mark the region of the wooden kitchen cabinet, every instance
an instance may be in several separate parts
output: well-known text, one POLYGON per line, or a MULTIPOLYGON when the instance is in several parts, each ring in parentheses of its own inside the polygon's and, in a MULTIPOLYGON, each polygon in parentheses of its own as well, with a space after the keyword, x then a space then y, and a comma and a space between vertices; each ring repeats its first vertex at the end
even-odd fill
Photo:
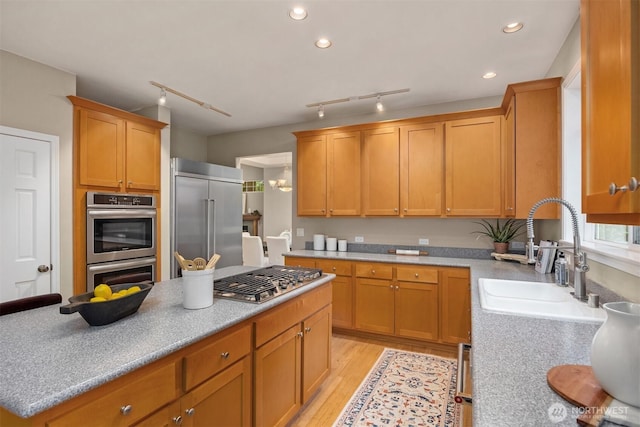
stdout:
POLYGON ((360 132, 341 132, 331 134, 304 136, 298 137, 297 148, 297 210, 299 216, 352 216, 360 214, 360 132))
POLYGON ((348 261, 334 260, 317 260, 315 264, 315 268, 320 268, 323 272, 335 274, 336 278, 332 282, 332 324, 334 327, 352 329, 354 324, 353 315, 354 285, 354 281, 352 277, 352 263, 348 261))
POLYGON ((435 122, 400 127, 400 198, 401 216, 439 216, 442 212, 444 184, 444 156, 443 123, 435 122))
POLYGON ((359 330, 390 335, 394 334, 394 319, 395 315, 394 294, 393 282, 389 279, 379 279, 364 277, 357 277, 355 284, 355 328, 359 330))
POLYGON ((69 96, 75 111, 76 140, 78 184, 91 187, 99 187, 108 191, 138 192, 145 191, 160 191, 160 131, 166 124, 74 96, 69 96))
MULTIPOLYGON (((503 150, 504 194, 503 215, 523 219, 527 217, 532 206, 541 199, 561 196, 561 119, 560 87, 561 77, 514 84, 508 86, 502 105, 505 110, 503 150)), ((536 211, 536 219, 558 219, 560 215, 560 206, 556 204, 546 204, 536 211)))
POLYGON ((255 323, 256 342, 254 379, 255 391, 255 426, 284 426, 297 412, 306 399, 313 393, 330 372, 331 360, 330 356, 331 318, 331 287, 328 283, 294 300, 289 301, 269 311, 257 319, 255 323))
POLYGON ((463 268, 442 268, 440 272, 440 337, 443 342, 453 344, 457 344, 461 342, 471 342, 471 295, 470 274, 469 269, 463 268))
POLYGON ((439 332, 438 287, 438 268, 408 265, 399 265, 396 267, 397 281, 395 287, 395 335, 403 337, 434 341, 438 339, 439 332))
POLYGON ((445 215, 450 216, 465 216, 498 217, 502 212, 502 175, 501 152, 501 115, 451 121, 446 122, 445 137, 445 215))
POLYGON ((396 216, 400 214, 400 143, 398 127, 384 127, 365 131, 363 137, 362 170, 363 214, 371 216, 396 216))
POLYGON ((636 0, 605 1, 601 0, 581 0, 582 117, 582 209, 590 222, 640 225, 640 189, 633 191, 618 191, 613 195, 609 195, 609 188, 612 184, 614 189, 629 185, 633 178, 640 181, 640 85, 640 3, 636 0))

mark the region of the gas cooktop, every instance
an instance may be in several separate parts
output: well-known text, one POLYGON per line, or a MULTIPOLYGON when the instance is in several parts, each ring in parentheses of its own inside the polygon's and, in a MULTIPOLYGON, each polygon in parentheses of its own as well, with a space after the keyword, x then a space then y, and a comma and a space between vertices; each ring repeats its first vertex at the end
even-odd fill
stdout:
POLYGON ((282 266, 276 265, 220 279, 214 281, 214 297, 225 298, 254 303, 262 303, 312 282, 322 276, 322 270, 313 268, 282 266))

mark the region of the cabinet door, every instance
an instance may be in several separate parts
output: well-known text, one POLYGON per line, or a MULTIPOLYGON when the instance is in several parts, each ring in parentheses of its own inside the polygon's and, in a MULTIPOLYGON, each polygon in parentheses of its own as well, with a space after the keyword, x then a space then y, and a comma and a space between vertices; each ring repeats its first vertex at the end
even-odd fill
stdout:
POLYGON ((364 278, 356 278, 356 289, 355 328, 365 331, 388 334, 393 334, 394 330, 394 288, 392 282, 388 280, 364 278))
POLYGON ((353 329, 353 280, 351 277, 341 276, 337 276, 332 282, 332 295, 333 317, 333 326, 342 328, 353 329))
POLYGON ((180 403, 181 402, 177 401, 155 412, 147 418, 135 425, 135 427, 174 427, 180 423, 184 417, 184 415, 181 410, 180 403))
POLYGON ((247 356, 241 360, 196 388, 181 399, 181 416, 183 421, 182 425, 188 427, 207 427, 213 424, 223 426, 251 426, 251 357, 247 356))
POLYGON ((504 126, 502 134, 503 139, 502 156, 504 191, 503 210, 502 215, 506 217, 511 217, 515 216, 516 189, 515 184, 515 135, 516 117, 515 112, 516 96, 511 98, 505 114, 504 126))
POLYGON ((395 334, 400 336, 419 339, 434 340, 438 340, 438 319, 439 315, 438 311, 438 285, 434 284, 403 282, 398 282, 395 294, 395 334))
POLYGON ((327 135, 327 207, 331 216, 350 216, 359 215, 361 211, 360 182, 360 144, 360 132, 343 133, 327 135))
POLYGON ((366 131, 364 134, 362 175, 363 183, 363 211, 364 215, 381 216, 392 216, 399 215, 399 188, 400 172, 399 127, 390 127, 366 131))
POLYGON ((499 216, 502 211, 501 194, 502 190, 501 181, 502 177, 501 160, 501 116, 496 116, 451 121, 446 123, 445 151, 446 159, 446 215, 457 216, 499 216))
POLYGON ((125 173, 126 187, 128 191, 133 190, 150 190, 152 191, 160 189, 160 133, 159 129, 130 121, 129 120, 126 124, 125 173))
POLYGON ((125 136, 125 121, 109 114, 83 109, 79 109, 79 137, 78 141, 79 179, 80 185, 107 187, 114 189, 120 189, 123 181, 123 156, 125 136))
POLYGON ((582 153, 583 193, 582 208, 585 213, 601 215, 587 217, 588 221, 628 224, 640 224, 640 190, 619 192, 612 196, 607 193, 611 182, 618 186, 627 185, 633 176, 640 181, 640 90, 640 44, 638 40, 640 29, 640 5, 637 0, 603 1, 581 0, 582 73, 582 153))
POLYGON ((330 372, 331 368, 331 306, 327 306, 303 322, 303 330, 304 334, 303 343, 303 353, 302 394, 302 403, 306 403, 314 393, 328 376, 330 372))
POLYGON ((417 216, 440 215, 442 211, 444 184, 444 160, 443 123, 430 123, 421 125, 405 126, 400 128, 400 202, 402 216, 417 216))
POLYGON ((325 216, 327 213, 326 207, 327 195, 327 161, 326 140, 325 136, 300 137, 297 142, 297 212, 299 216, 325 216))
POLYGON ((271 426, 283 426, 292 418, 301 406, 301 338, 300 323, 292 327, 265 344, 255 351, 255 423, 256 427, 271 426))
POLYGON ((454 344, 471 341, 471 304, 470 281, 470 274, 468 269, 460 268, 447 268, 440 271, 440 300, 441 304, 440 308, 441 318, 441 340, 445 342, 454 344))

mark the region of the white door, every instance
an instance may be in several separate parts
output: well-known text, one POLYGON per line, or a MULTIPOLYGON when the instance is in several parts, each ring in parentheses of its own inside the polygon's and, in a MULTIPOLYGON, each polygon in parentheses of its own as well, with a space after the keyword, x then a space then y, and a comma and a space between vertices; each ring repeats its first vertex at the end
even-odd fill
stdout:
POLYGON ((0 137, 0 301, 5 301, 52 292, 51 268, 51 141, 42 140, 21 136, 10 135, 3 132, 0 137))

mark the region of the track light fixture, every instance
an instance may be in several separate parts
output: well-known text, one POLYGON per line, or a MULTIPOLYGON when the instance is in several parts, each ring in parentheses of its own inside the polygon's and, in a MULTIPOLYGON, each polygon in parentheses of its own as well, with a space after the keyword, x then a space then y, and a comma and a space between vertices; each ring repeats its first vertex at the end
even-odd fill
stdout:
POLYGON ((355 96, 314 103, 305 105, 309 108, 313 108, 317 107, 318 117, 323 119, 324 115, 324 107, 328 105, 372 98, 377 98, 376 107, 376 111, 384 111, 384 106, 380 98, 383 96, 409 92, 411 90, 408 88, 396 90, 391 91, 379 92, 372 94, 360 96, 355 96))
POLYGON ((162 106, 164 106, 166 103, 166 93, 165 89, 161 88, 161 94, 158 100, 158 104, 162 106))
POLYGON ((178 96, 194 103, 205 109, 209 109, 216 112, 231 118, 231 114, 228 113, 211 105, 211 104, 201 101, 165 85, 158 83, 154 81, 150 81, 150 84, 159 88, 162 90, 161 97, 158 102, 161 105, 165 105, 161 103, 162 97, 164 95, 166 103, 166 92, 168 92, 178 96))

